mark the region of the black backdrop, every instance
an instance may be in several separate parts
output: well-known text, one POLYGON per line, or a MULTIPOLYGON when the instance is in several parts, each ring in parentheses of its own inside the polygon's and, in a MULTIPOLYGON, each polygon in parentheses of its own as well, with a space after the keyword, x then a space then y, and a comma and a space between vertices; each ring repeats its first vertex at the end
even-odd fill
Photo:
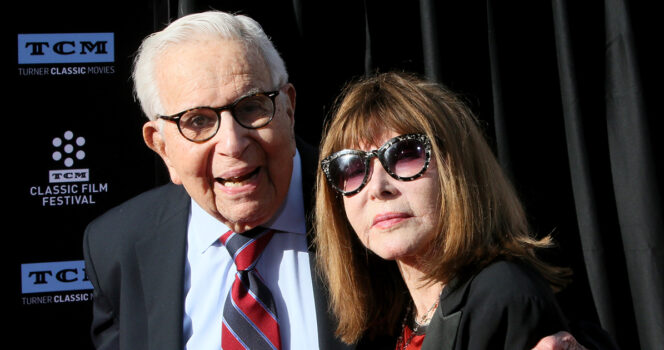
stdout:
POLYGON ((95 216, 135 194, 167 180, 160 163, 141 142, 140 128, 144 120, 132 98, 130 75, 132 55, 143 37, 183 14, 210 9, 246 13, 260 22, 283 56, 297 92, 296 132, 314 145, 320 140, 321 126, 335 95, 347 80, 369 72, 396 69, 421 73, 464 94, 481 120, 487 136, 525 203, 535 232, 553 233, 560 247, 545 258, 574 269, 574 283, 558 296, 570 320, 601 323, 623 349, 658 349, 664 342, 662 183, 662 127, 658 85, 662 78, 659 17, 652 4, 641 1, 608 0, 576 1, 417 1, 406 2, 362 1, 306 2, 298 0, 248 1, 182 1, 154 0, 129 3, 24 1, 7 5, 3 36, 8 48, 2 71, 8 86, 5 103, 3 148, 6 160, 3 173, 7 206, 3 211, 5 227, 6 302, 10 304, 10 333, 25 349, 50 348, 91 349, 87 330, 90 318, 89 288, 33 291, 25 286, 40 286, 38 276, 72 285, 86 280, 77 262, 82 261, 81 242, 84 226, 95 216), (114 32, 114 61, 102 63, 21 63, 11 53, 19 35, 33 33, 101 33, 114 32), (75 182, 53 183, 49 170, 87 169, 89 177, 75 182), (86 153, 69 168, 55 154, 67 156, 64 143, 86 153), (67 188, 71 193, 52 193, 67 188))

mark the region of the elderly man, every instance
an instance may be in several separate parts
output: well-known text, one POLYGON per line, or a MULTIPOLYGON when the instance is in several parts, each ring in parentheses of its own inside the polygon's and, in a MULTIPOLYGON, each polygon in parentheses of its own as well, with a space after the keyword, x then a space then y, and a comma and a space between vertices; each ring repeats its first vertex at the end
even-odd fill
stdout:
POLYGON ((93 338, 97 348, 152 349, 217 349, 223 345, 230 348, 231 338, 250 347, 267 346, 285 349, 340 348, 327 321, 326 304, 308 252, 306 217, 316 159, 313 149, 297 144, 294 132, 295 89, 290 83, 282 60, 258 24, 249 18, 218 12, 191 15, 174 22, 164 30, 146 38, 138 52, 134 74, 136 93, 149 120, 142 129, 146 144, 163 158, 173 183, 143 194, 112 210, 89 225, 84 240, 87 273, 95 288, 93 338), (246 233, 257 241, 233 243, 266 246, 252 270, 240 273, 227 249, 237 234, 246 233), (239 290, 231 303, 229 296, 250 279, 250 293, 258 294, 253 303, 242 298, 248 290, 239 290), (227 305, 238 307, 239 316, 223 312, 227 305), (279 322, 266 323, 257 308, 279 322))
POLYGON ((138 52, 134 73, 136 94, 149 120, 142 129, 146 144, 162 158, 168 169, 172 183, 147 192, 109 211, 88 226, 83 240, 87 273, 94 287, 92 336, 98 349, 236 349, 338 349, 346 347, 334 337, 321 282, 315 272, 306 220, 316 164, 315 150, 296 140, 294 132, 295 89, 289 82, 283 61, 258 24, 249 18, 220 12, 207 12, 184 17, 145 39, 138 52))

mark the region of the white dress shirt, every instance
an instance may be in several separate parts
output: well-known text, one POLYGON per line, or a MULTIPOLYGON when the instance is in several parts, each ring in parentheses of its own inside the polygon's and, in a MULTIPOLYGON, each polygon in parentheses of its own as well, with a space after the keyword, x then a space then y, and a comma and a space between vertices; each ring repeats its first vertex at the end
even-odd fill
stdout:
MULTIPOLYGON (((273 295, 277 309, 282 345, 282 349, 318 349, 318 339, 312 280, 306 236, 305 215, 303 200, 300 155, 296 152, 290 186, 286 201, 271 221, 263 225, 283 232, 275 234, 264 251, 256 267, 273 295)), ((185 270, 184 349, 194 350, 221 349, 221 330, 223 306, 236 274, 236 268, 227 250, 218 240, 221 235, 230 229, 203 210, 192 200, 187 239, 187 256, 185 270)))

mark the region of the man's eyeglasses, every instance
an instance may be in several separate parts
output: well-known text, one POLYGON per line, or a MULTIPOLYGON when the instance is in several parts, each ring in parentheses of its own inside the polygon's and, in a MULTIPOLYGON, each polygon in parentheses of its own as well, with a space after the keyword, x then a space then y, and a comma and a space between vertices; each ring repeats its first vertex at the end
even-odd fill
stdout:
POLYGON ((395 179, 403 181, 411 181, 421 176, 427 170, 431 156, 431 142, 425 134, 406 134, 390 139, 379 149, 370 151, 352 150, 348 149, 337 152, 327 157, 321 161, 322 169, 333 189, 346 196, 360 192, 367 183, 371 174, 370 158, 377 157, 387 173, 395 179))
POLYGON ((220 126, 221 112, 228 109, 236 122, 243 127, 249 129, 257 129, 265 126, 273 119, 275 112, 275 97, 279 95, 279 91, 272 91, 270 92, 258 92, 241 98, 228 105, 220 107, 195 107, 170 116, 159 116, 159 118, 175 122, 181 134, 187 139, 193 142, 203 142, 208 140, 215 136, 220 126))

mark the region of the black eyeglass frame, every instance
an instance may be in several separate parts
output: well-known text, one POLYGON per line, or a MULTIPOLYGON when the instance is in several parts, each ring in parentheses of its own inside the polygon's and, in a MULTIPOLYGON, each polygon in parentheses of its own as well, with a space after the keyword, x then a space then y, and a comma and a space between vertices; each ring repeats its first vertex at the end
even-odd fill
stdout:
POLYGON ((279 90, 253 93, 242 97, 227 105, 219 107, 201 106, 188 109, 175 114, 166 116, 160 115, 156 116, 160 119, 175 122, 181 135, 189 141, 198 143, 207 141, 215 136, 219 129, 221 122, 221 113, 225 110, 229 110, 234 120, 241 126, 247 129, 259 129, 269 124, 272 120, 276 112, 276 104, 275 99, 279 94, 279 90), (250 98, 261 95, 268 97, 271 101, 273 106, 272 116, 271 114, 269 118, 265 123, 258 126, 248 126, 239 121, 234 112, 234 107, 247 98, 250 98), (210 136, 200 140, 191 139, 185 135, 181 127, 180 121, 183 115, 193 110, 198 110, 201 109, 206 109, 211 110, 216 113, 217 119, 216 128, 210 136))
POLYGON ((344 196, 349 196, 360 192, 367 184, 371 173, 370 162, 372 158, 376 157, 380 162, 385 171, 393 178, 402 181, 411 181, 416 179, 424 174, 430 164, 432 148, 430 139, 424 134, 419 133, 417 134, 407 134, 398 136, 391 139, 378 149, 369 151, 365 151, 349 149, 345 149, 332 154, 321 161, 321 167, 331 187, 344 196), (393 145, 404 140, 416 140, 422 142, 425 149, 425 163, 420 171, 412 176, 404 177, 399 176, 392 171, 387 165, 384 155, 385 151, 393 145), (336 159, 347 154, 354 154, 359 156, 363 159, 365 164, 364 173, 364 177, 361 185, 357 189, 350 191, 346 191, 336 186, 330 172, 330 164, 336 159))

